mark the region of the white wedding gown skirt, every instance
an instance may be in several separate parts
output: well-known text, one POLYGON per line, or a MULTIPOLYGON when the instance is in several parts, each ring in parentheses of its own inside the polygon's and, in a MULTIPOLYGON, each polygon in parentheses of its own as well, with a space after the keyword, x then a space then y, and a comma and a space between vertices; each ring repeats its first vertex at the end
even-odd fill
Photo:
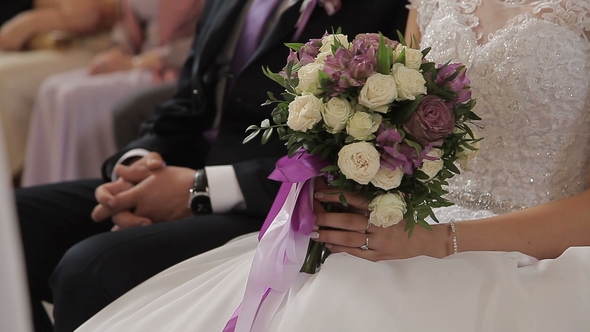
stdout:
MULTIPOLYGON (((313 275, 299 274, 267 331, 295 332, 324 331, 447 331, 460 332, 487 331, 494 332, 527 331, 567 332, 590 331, 590 248, 576 247, 566 250, 559 258, 540 261, 520 253, 494 252, 464 252, 441 259, 423 257, 401 260, 372 262, 345 254, 335 254, 329 257, 319 273, 313 275)), ((157 275, 117 300, 83 325, 78 331, 221 331, 242 299, 257 239, 257 234, 251 234, 221 247, 183 262, 157 275)))

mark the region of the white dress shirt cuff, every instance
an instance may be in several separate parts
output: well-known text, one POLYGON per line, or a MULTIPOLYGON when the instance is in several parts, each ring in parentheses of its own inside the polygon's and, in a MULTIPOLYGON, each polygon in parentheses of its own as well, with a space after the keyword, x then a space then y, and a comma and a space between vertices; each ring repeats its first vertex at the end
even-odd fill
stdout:
POLYGON ((111 176, 111 181, 114 181, 118 179, 118 175, 115 173, 115 169, 117 165, 124 163, 127 160, 131 158, 138 157, 144 157, 151 152, 147 150, 142 148, 137 148, 128 151, 119 158, 116 163, 113 169, 111 176))
POLYGON ((213 213, 225 213, 233 211, 245 210, 245 201, 232 165, 223 165, 221 166, 213 166, 205 167, 212 209, 213 213))

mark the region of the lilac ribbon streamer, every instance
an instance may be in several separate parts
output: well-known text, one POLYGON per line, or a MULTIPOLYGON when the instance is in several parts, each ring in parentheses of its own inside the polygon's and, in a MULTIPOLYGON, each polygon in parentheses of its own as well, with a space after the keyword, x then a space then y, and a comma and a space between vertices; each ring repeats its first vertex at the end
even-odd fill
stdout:
MULTIPOLYGON (((278 160, 276 164, 276 169, 270 174, 268 178, 276 181, 283 182, 270 210, 261 228, 259 239, 260 240, 281 209, 285 201, 293 183, 300 183, 313 178, 320 174, 321 169, 329 165, 327 162, 323 161, 316 155, 310 155, 304 152, 291 158, 285 156, 278 160)), ((307 235, 310 234, 313 227, 313 223, 310 229, 303 232, 307 235)), ((305 216, 308 216, 304 209, 301 213, 305 216)), ((301 204, 297 212, 302 208, 301 204)), ((293 230, 298 231, 298 228, 293 230)), ((312 214, 314 212, 310 210, 312 214)))
POLYGON ((226 325, 223 332, 234 332, 251 331, 253 326, 265 326, 271 318, 302 266, 315 220, 312 205, 313 178, 321 173, 321 169, 329 165, 327 161, 322 161, 319 156, 303 152, 294 157, 283 157, 277 162, 275 171, 268 177, 283 183, 264 224, 259 237, 260 241, 254 257, 243 300, 226 325), (284 218, 288 218, 288 226, 284 218), (264 302, 266 307, 261 308, 264 302), (282 209, 285 213, 280 215, 282 209))
POLYGON ((317 0, 311 0, 310 2, 305 9, 300 18, 296 26, 298 28, 297 29, 294 35, 293 40, 298 40, 308 21, 313 11, 317 5, 317 0))

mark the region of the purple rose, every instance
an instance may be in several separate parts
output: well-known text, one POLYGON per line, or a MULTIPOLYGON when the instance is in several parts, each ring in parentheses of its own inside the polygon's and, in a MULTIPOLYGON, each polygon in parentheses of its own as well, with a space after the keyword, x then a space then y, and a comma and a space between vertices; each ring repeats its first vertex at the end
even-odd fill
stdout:
POLYGON ((440 87, 448 87, 457 94, 457 98, 455 100, 456 103, 465 103, 471 99, 471 90, 469 87, 471 83, 469 79, 466 75, 466 69, 464 65, 459 63, 453 63, 445 66, 439 67, 438 72, 437 78, 435 84, 440 87), (450 77, 458 71, 460 72, 452 81, 447 81, 449 77, 450 77))
POLYGON ((455 118, 453 113, 441 98, 429 95, 423 98, 417 108, 410 116, 408 120, 403 124, 403 128, 412 139, 424 146, 428 146, 431 142, 438 146, 442 144, 442 139, 453 132, 455 125, 455 118))

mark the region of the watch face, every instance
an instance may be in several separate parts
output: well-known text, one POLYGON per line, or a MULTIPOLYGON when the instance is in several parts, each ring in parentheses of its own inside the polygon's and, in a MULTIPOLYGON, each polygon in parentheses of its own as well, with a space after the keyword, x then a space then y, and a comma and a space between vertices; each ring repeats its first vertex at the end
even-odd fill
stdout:
POLYGON ((191 210, 195 215, 202 214, 208 214, 212 213, 211 203, 209 197, 205 195, 197 195, 192 198, 190 208, 191 206, 191 210))

